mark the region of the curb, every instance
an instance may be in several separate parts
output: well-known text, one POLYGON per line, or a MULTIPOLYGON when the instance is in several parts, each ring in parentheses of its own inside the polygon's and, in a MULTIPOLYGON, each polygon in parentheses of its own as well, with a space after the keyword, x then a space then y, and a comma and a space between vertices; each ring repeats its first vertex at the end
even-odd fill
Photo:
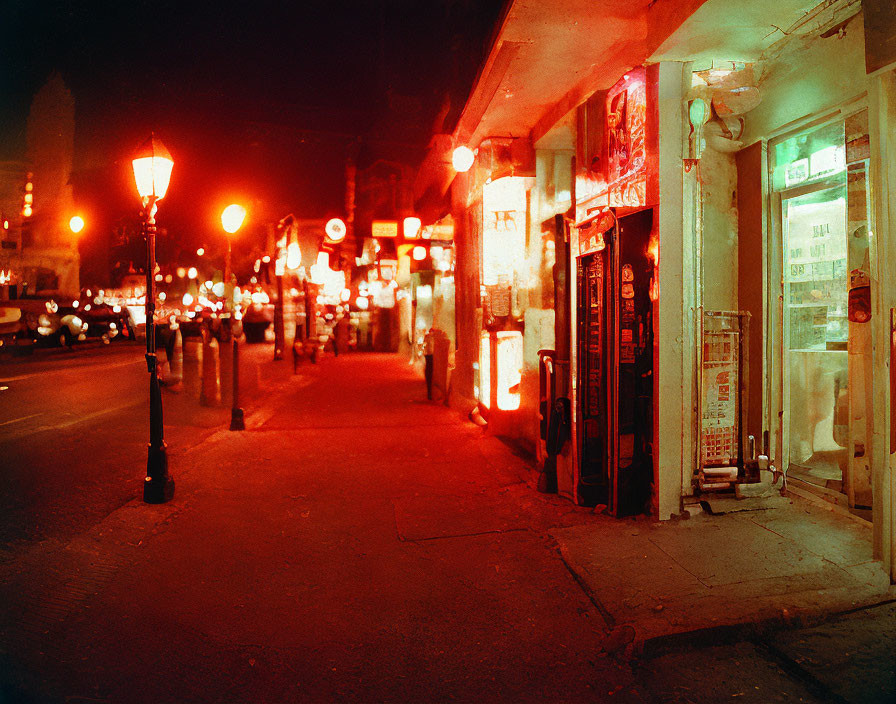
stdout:
POLYGON ((755 641, 764 639, 768 635, 787 629, 813 627, 855 613, 896 602, 896 596, 880 599, 871 599, 845 609, 829 609, 807 610, 794 614, 789 614, 784 611, 776 615, 745 622, 697 628, 693 630, 659 635, 640 640, 636 634, 632 644, 632 656, 637 659, 651 659, 688 649, 696 649, 745 641, 755 641))
POLYGON ((23 348, 8 346, 0 347, 0 362, 5 362, 17 360, 28 360, 41 359, 50 357, 75 356, 82 351, 88 351, 105 348, 114 348, 131 346, 136 345, 135 341, 128 340, 106 343, 99 339, 95 339, 76 343, 70 347, 47 347, 35 345, 23 348))

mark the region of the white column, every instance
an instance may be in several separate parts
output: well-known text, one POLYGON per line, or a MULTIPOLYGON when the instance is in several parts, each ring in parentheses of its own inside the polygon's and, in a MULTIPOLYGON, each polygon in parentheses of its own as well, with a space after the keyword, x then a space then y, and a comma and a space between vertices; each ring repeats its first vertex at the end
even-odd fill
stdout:
POLYGON ((883 561, 892 581, 896 581, 896 461, 890 441, 891 410, 890 387, 890 309, 896 307, 896 284, 890 271, 896 256, 896 74, 890 71, 870 79, 869 104, 872 188, 875 221, 873 230, 872 289, 873 354, 874 376, 873 401, 874 417, 871 452, 873 492, 873 546, 875 558, 883 561))
POLYGON ((657 334, 658 354, 655 383, 655 406, 657 417, 656 459, 658 472, 658 499, 659 519, 664 520, 681 511, 681 495, 690 490, 695 445, 698 440, 695 431, 695 316, 696 294, 694 217, 684 218, 685 186, 682 156, 682 139, 685 123, 683 64, 678 62, 664 62, 659 65, 658 84, 659 255, 658 262, 659 274, 658 327, 657 334))

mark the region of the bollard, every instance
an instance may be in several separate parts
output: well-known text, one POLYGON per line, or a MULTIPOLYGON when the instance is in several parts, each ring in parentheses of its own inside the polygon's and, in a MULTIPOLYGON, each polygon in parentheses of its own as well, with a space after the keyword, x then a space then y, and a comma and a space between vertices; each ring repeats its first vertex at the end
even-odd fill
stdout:
POLYGON ((165 337, 157 327, 156 336, 158 346, 156 350, 156 354, 157 372, 160 385, 164 387, 168 385, 170 376, 169 363, 165 342, 165 337))
POLYGON ((232 375, 232 403, 230 431, 245 430, 244 412, 240 404, 240 400, 239 339, 238 335, 234 335, 232 345, 232 360, 233 364, 232 375))
POLYGON ((220 400, 222 405, 226 407, 231 406, 233 397, 232 395, 233 377, 233 355, 232 336, 223 329, 218 346, 218 362, 219 378, 220 400))
POLYGON ((194 399, 198 398, 200 394, 201 384, 201 372, 203 356, 202 353, 202 339, 194 336, 190 336, 183 340, 182 369, 182 374, 183 384, 187 395, 194 399))
POLYGON ((168 360, 168 379, 166 385, 169 391, 180 393, 184 389, 183 376, 183 352, 181 331, 177 329, 170 332, 172 337, 168 347, 171 354, 168 360))
POLYGON ((218 374, 218 354, 219 348, 218 343, 210 332, 203 330, 202 360, 202 382, 200 394, 200 405, 210 407, 220 405, 221 401, 218 374))

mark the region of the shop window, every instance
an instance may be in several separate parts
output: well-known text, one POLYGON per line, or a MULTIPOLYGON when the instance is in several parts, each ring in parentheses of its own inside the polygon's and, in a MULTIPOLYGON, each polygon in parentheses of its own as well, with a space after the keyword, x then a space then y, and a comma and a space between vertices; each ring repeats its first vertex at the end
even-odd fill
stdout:
POLYGON ((796 477, 841 491, 848 466, 850 381, 867 350, 861 323, 870 320, 870 308, 862 317, 851 308, 852 300, 870 281, 870 197, 867 185, 868 149, 867 111, 861 111, 843 120, 772 143, 770 153, 771 182, 779 215, 781 282, 783 305, 780 333, 783 337, 783 424, 785 461, 796 477))
POLYGON ((525 259, 526 227, 526 183, 528 179, 520 177, 504 177, 484 185, 483 193, 482 283, 486 286, 499 286, 508 287, 513 284, 515 273, 522 271, 525 259))

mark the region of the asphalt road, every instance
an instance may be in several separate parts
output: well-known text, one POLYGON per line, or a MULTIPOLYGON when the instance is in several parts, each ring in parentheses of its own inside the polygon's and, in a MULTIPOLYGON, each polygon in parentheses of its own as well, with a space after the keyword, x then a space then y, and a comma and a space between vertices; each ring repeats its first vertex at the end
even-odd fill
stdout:
MULTIPOLYGON (((69 540, 142 492, 149 430, 148 381, 142 346, 134 342, 89 348, 39 351, 35 356, 0 360, 0 546, 11 551, 24 541, 69 540)), ((198 443, 215 430, 228 427, 230 408, 204 408, 190 394, 163 391, 165 436, 170 456, 198 443)), ((270 353, 269 346, 242 346, 246 361, 270 353)))

